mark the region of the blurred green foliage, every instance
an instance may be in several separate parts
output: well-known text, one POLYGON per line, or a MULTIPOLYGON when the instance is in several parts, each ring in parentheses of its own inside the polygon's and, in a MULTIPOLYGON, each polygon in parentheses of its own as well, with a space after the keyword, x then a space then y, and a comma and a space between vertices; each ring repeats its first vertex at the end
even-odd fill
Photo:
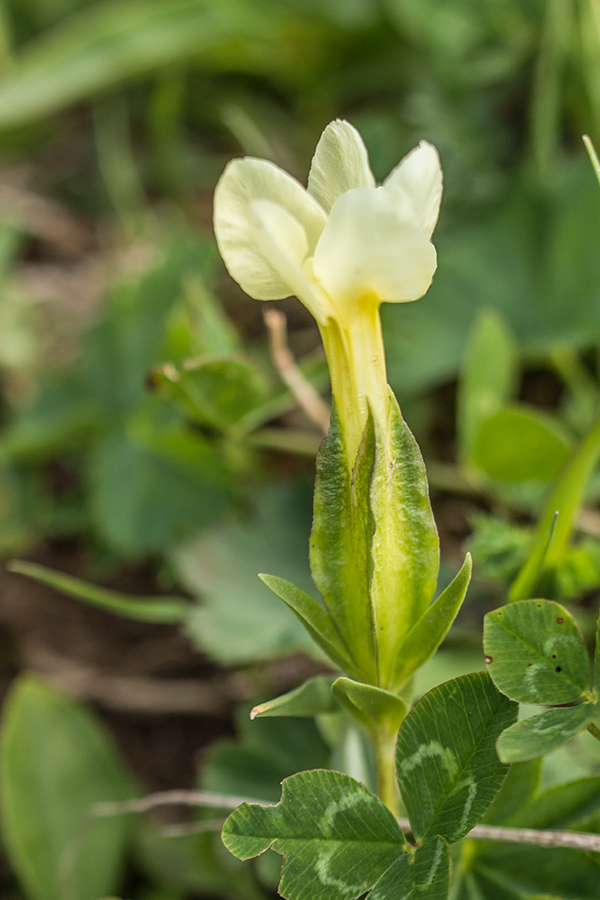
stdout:
MULTIPOLYGON (((312 462, 321 435, 298 410, 269 357, 258 304, 244 299, 224 274, 210 236, 211 190, 229 157, 247 154, 269 158, 304 180, 314 140, 332 117, 347 116, 365 137, 376 176, 382 176, 423 137, 438 146, 445 174, 445 198, 436 238, 440 266, 429 294, 417 303, 384 308, 389 379, 425 451, 435 502, 455 501, 454 516, 468 508, 476 578, 466 615, 449 637, 442 673, 471 668, 480 637, 479 605, 505 601, 511 583, 552 597, 589 603, 600 588, 598 438, 600 303, 600 194, 579 137, 585 131, 600 145, 600 4, 595 0, 5 0, 0 5, 0 187, 27 163, 28 191, 68 207, 93 231, 92 248, 58 252, 40 238, 36 220, 7 206, 0 210, 0 365, 2 392, 0 447, 0 552, 31 552, 44 537, 76 540, 100 571, 150 558, 193 598, 183 618, 190 639, 224 665, 246 666, 309 648, 294 617, 254 576, 264 569, 306 586, 312 462), (103 297, 69 358, 47 351, 47 322, 21 277, 24 265, 68 267, 87 255, 104 259, 103 297), (456 410, 444 391, 457 382, 456 410)), ((215 747, 198 778, 204 787, 277 797, 280 778, 302 767, 332 764, 359 777, 370 768, 355 728, 322 718, 316 727, 302 720, 286 731, 276 719, 242 726, 240 739, 215 747)), ((101 730, 84 712, 31 681, 16 688, 4 723, 6 763, 49 780, 51 794, 94 752, 109 762, 105 783, 88 784, 87 797, 128 780, 101 730), (35 738, 27 731, 33 701, 39 705, 35 738)), ((154 887, 138 896, 163 900, 208 895, 259 900, 277 880, 267 856, 257 873, 227 855, 211 833, 166 839, 152 822, 136 837, 136 867, 154 887)), ((597 896, 597 864, 571 851, 519 849, 466 843, 457 850, 458 889, 474 897, 597 896)), ((22 862, 25 842, 52 834, 65 850, 79 806, 66 803, 59 828, 17 774, 22 794, 5 825, 5 842, 28 897, 56 896, 56 861, 22 862), (40 833, 27 836, 28 821, 39 818, 40 833)), ((516 784, 524 805, 489 821, 598 830, 596 779, 550 791, 516 784)), ((326 389, 327 372, 308 316, 288 302, 291 346, 306 377, 319 390, 326 389)), ((546 766, 546 780, 560 768, 563 780, 592 771, 593 757, 577 747, 546 766)), ((107 854, 105 891, 128 842, 128 829, 116 826, 98 851, 107 854)), ((450 550, 441 581, 449 583, 463 535, 440 517, 444 547, 450 550)))

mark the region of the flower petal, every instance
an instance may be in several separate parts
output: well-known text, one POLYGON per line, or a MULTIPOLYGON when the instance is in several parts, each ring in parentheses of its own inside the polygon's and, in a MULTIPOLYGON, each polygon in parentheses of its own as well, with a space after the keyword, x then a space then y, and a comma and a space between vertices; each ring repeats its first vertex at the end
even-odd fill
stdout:
POLYGON ((436 268, 436 251, 419 223, 415 223, 411 201, 393 187, 353 189, 341 196, 335 204, 317 247, 313 263, 314 274, 329 294, 336 300, 347 301, 374 294, 381 300, 404 302, 418 299, 427 291, 436 268))
POLYGON ((319 205, 295 179, 270 162, 251 158, 230 161, 215 190, 214 225, 219 250, 231 275, 249 295, 257 299, 268 300, 280 299, 297 292, 298 285, 289 281, 290 272, 296 277, 303 260, 300 255, 312 254, 326 222, 325 213, 319 205), (274 250, 272 236, 279 229, 280 233, 274 250))
MULTIPOLYGON (((314 282, 309 281, 303 268, 303 263, 307 257, 308 246, 306 233, 300 223, 282 207, 268 200, 254 200, 250 205, 255 218, 254 241, 263 258, 269 261, 273 269, 287 288, 285 296, 292 294, 298 297, 318 321, 324 324, 329 313, 329 304, 326 297, 321 296, 322 292, 314 282)), ((282 299, 279 297, 266 299, 282 299)))
POLYGON ((433 233, 438 217, 442 194, 442 172, 439 157, 435 147, 425 141, 421 141, 418 147, 414 148, 392 171, 384 182, 384 186, 392 186, 398 189, 408 198, 412 200, 415 215, 427 233, 428 238, 433 233))
POLYGON ((326 212, 330 211, 338 197, 350 189, 361 187, 375 187, 375 180, 370 168, 367 150, 359 132, 347 121, 338 119, 329 124, 325 129, 318 143, 312 162, 308 180, 308 190, 318 201, 326 212))

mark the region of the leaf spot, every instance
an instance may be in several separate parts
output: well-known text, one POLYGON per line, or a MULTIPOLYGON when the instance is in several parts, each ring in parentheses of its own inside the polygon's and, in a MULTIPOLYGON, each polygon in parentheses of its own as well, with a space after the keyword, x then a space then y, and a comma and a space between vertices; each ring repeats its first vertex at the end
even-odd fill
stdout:
POLYGON ((564 624, 564 618, 560 617, 559 616, 556 620, 557 624, 564 624))
POLYGON ((485 656, 484 660, 487 665, 489 665, 493 663, 493 658, 490 656, 485 656))

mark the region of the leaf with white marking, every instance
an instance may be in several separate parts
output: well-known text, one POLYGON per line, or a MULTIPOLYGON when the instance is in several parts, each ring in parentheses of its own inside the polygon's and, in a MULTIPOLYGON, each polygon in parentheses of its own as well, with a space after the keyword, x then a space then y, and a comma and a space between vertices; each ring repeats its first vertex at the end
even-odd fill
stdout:
POLYGON ((554 602, 542 600, 523 600, 506 605, 486 615, 484 626, 484 649, 490 674, 497 688, 518 702, 545 705, 555 705, 572 702, 584 697, 589 690, 591 677, 589 660, 584 640, 574 620, 565 608, 554 602))
POLYGON ((534 759, 538 758, 557 749, 570 741, 590 724, 598 713, 598 705, 592 701, 572 707, 562 707, 552 708, 514 724, 501 735, 497 744, 498 755, 503 762, 510 763, 534 759))
POLYGON ((407 718, 400 729, 397 748, 397 768, 400 787, 414 834, 418 840, 438 834, 451 842, 461 839, 486 812, 501 786, 508 768, 499 761, 495 747, 498 736, 517 719, 517 705, 499 692, 486 673, 473 673, 453 680, 437 687, 424 696, 407 718))
POLYGON ((285 856, 282 878, 278 889, 281 896, 290 900, 353 900, 374 886, 380 877, 405 850, 406 843, 396 819, 383 803, 363 785, 346 775, 334 771, 316 770, 297 774, 284 780, 281 801, 276 806, 268 807, 244 803, 226 821, 222 834, 225 845, 239 859, 247 859, 261 854, 270 847, 285 856))
POLYGON ((397 859, 384 874, 366 900, 447 900, 450 882, 450 860, 446 842, 438 836, 429 839, 413 853, 407 853, 397 859))

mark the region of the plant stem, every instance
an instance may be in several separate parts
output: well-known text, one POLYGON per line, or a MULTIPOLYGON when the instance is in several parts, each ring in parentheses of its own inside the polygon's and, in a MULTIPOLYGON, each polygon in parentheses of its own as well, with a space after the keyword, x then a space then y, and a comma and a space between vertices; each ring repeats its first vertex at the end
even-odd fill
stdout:
POLYGON ((600 741, 600 729, 592 721, 587 727, 587 729, 593 737, 600 741))
MULTIPOLYGON (((172 790, 150 794, 145 797, 122 801, 99 802, 90 807, 85 820, 135 813, 143 813, 160 806, 171 805, 182 805, 235 810, 241 803, 254 803, 263 806, 275 806, 274 802, 205 791, 183 790, 172 790)), ((531 844, 543 847, 560 847, 600 853, 600 835, 594 833, 554 830, 544 830, 485 825, 475 825, 468 835, 467 839, 531 844)), ((398 822, 402 831, 410 834, 412 829, 408 819, 399 818, 398 822)))
POLYGON ((395 759, 395 751, 397 736, 397 732, 390 732, 388 728, 383 728, 373 736, 377 775, 377 795, 396 817, 398 813, 399 792, 397 783, 395 759))

